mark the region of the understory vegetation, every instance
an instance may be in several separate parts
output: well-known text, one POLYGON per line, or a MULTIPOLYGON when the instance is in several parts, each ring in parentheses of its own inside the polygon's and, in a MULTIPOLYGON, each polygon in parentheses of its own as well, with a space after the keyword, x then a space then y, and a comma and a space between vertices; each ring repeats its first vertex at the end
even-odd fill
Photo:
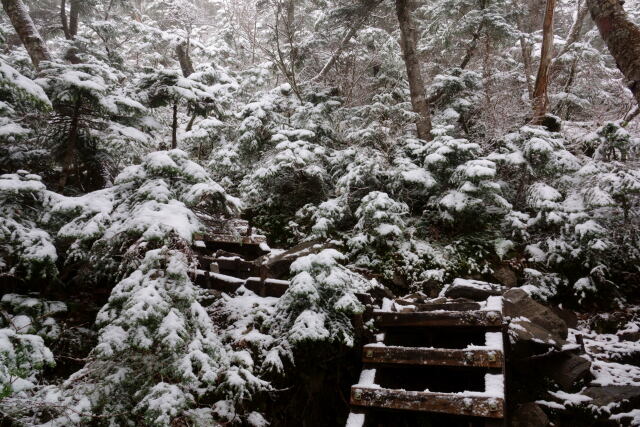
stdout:
MULTIPOLYGON (((521 287, 539 300, 584 312, 612 310, 638 302, 640 291, 640 144, 636 81, 629 84, 588 11, 598 0, 561 1, 555 6, 551 54, 545 52, 544 3, 503 0, 437 0, 426 2, 351 0, 4 0, 0 21, 0 423, 20 425, 302 425, 304 419, 331 426, 345 422, 348 397, 344 388, 357 374, 360 337, 351 320, 366 310, 356 294, 401 295, 419 291, 432 296, 459 277, 521 287), (324 249, 296 260, 290 268, 290 287, 280 299, 260 297, 243 287, 236 295, 211 295, 195 283, 194 235, 207 232, 202 216, 247 219, 273 248, 287 249, 303 243, 320 243, 324 249), (401 8, 408 7, 413 32, 403 27, 401 8), (411 33, 419 80, 410 70, 411 33), (537 91, 547 61, 544 94, 537 91), (428 107, 419 109, 417 92, 428 107)), ((640 8, 635 0, 624 3, 629 22, 639 24, 640 8)))

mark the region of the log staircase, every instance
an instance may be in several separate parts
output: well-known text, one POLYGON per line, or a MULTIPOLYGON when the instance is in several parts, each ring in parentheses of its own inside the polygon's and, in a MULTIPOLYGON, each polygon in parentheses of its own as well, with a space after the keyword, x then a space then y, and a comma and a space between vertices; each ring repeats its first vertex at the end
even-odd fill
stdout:
MULTIPOLYGON (((362 356, 363 367, 358 384, 352 385, 350 396, 351 410, 347 422, 348 427, 380 426, 407 427, 412 426, 483 427, 506 426, 505 378, 507 374, 505 348, 506 326, 503 321, 501 297, 489 297, 486 301, 476 302, 468 300, 439 298, 431 301, 419 296, 387 301, 380 310, 368 310, 365 316, 371 317, 378 331, 375 342, 364 346, 362 356)), ((290 282, 269 277, 270 273, 260 261, 260 256, 270 253, 264 236, 254 235, 247 221, 201 218, 209 227, 207 234, 195 235, 193 249, 200 263, 194 278, 198 285, 213 292, 233 292, 243 286, 262 296, 281 297, 286 291, 290 282)), ((356 294, 362 303, 371 308, 371 297, 366 294, 356 294)), ((353 319, 360 329, 368 319, 353 319)))
POLYGON ((475 302, 445 299, 426 302, 397 300, 373 312, 373 320, 380 333, 376 335, 376 342, 364 346, 362 355, 363 369, 358 384, 352 385, 350 400, 352 409, 347 422, 347 427, 378 426, 506 426, 505 381, 506 375, 504 345, 505 336, 500 297, 490 297, 484 302, 475 302))

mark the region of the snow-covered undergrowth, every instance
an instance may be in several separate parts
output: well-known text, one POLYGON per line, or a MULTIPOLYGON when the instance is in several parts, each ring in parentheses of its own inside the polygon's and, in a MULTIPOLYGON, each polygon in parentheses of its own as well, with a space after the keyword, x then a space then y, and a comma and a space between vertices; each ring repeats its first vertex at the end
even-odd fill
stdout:
MULTIPOLYGON (((141 165, 127 167, 119 176, 112 187, 78 197, 67 197, 48 191, 36 176, 25 174, 3 175, 0 179, 0 195, 3 201, 3 256, 19 258, 3 260, 2 265, 9 269, 6 274, 46 274, 53 279, 57 274, 56 257, 63 255, 66 263, 76 264, 89 262, 96 268, 86 273, 94 284, 100 280, 122 280, 114 288, 108 302, 98 315, 99 339, 84 368, 60 387, 48 388, 40 392, 43 404, 59 412, 57 422, 61 425, 105 413, 131 412, 151 423, 165 424, 194 407, 195 400, 218 389, 218 371, 229 362, 214 334, 211 321, 203 307, 197 302, 198 292, 186 274, 193 264, 188 248, 194 232, 204 230, 193 210, 202 210, 211 214, 228 215, 238 212, 239 204, 181 151, 149 153, 141 165), (42 210, 28 210, 35 202, 42 210)), ((17 369, 22 369, 21 381, 14 389, 24 389, 37 370, 53 360, 41 337, 25 333, 39 331, 25 327, 3 329, 3 386, 8 394, 12 390, 4 386, 17 369)), ((20 413, 34 408, 15 404, 7 407, 20 413)), ((23 317, 12 316, 13 325, 23 317)))
POLYGON ((67 197, 48 191, 36 176, 23 173, 0 177, 0 195, 6 201, 1 209, 14 210, 6 217, 22 219, 3 228, 14 238, 5 240, 5 253, 23 261, 7 260, 4 264, 13 268, 5 274, 19 274, 18 268, 55 279, 62 267, 91 264, 94 268, 81 272, 85 285, 117 281, 108 300, 97 316, 98 340, 82 368, 63 383, 34 390, 32 396, 16 393, 34 387, 38 371, 54 360, 42 337, 55 333, 55 324, 47 321, 41 325, 31 324, 26 316, 19 315, 19 307, 28 306, 33 310, 47 304, 16 295, 5 297, 14 327, 3 329, 3 384, 13 384, 5 387, 6 406, 14 419, 36 416, 52 425, 82 424, 103 417, 124 421, 132 417, 148 425, 168 425, 178 419, 201 425, 215 420, 264 426, 262 414, 252 410, 250 402, 273 390, 270 379, 286 377, 286 367, 295 365, 297 349, 310 342, 354 346, 353 315, 362 313, 363 307, 354 294, 374 285, 338 263, 345 257, 331 248, 299 259, 292 265, 292 285, 281 299, 261 298, 244 289, 234 296, 223 296, 207 311, 200 302, 201 291, 188 277, 194 266, 190 245, 193 233, 204 231, 195 211, 218 215, 236 214, 240 205, 180 150, 150 153, 140 165, 127 167, 116 179, 114 186, 78 197, 67 197), (41 203, 43 215, 20 216, 15 213, 32 203, 41 203), (23 247, 28 235, 38 235, 41 239, 23 247), (56 262, 59 256, 65 260, 65 265, 56 262))
POLYGON ((356 292, 365 292, 376 284, 350 271, 338 263, 345 257, 335 250, 325 249, 319 253, 301 257, 292 264, 291 270, 294 275, 290 286, 281 298, 261 297, 242 287, 235 295, 224 295, 208 308, 216 329, 232 363, 222 377, 226 400, 216 402, 214 409, 217 415, 231 423, 241 418, 250 421, 257 416, 256 412, 246 413, 242 418, 240 402, 264 399, 266 392, 277 392, 270 382, 291 385, 295 378, 289 378, 289 374, 301 358, 315 370, 314 363, 325 362, 328 355, 335 356, 342 347, 351 348, 355 343, 355 333, 352 321, 353 315, 362 313, 364 307, 356 298, 356 292), (308 345, 316 350, 312 353, 304 353, 308 345))

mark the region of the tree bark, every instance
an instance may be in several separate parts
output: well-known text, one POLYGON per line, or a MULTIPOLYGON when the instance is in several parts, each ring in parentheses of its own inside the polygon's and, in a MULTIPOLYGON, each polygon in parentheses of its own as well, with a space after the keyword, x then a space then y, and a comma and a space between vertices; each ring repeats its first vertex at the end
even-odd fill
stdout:
POLYGON ((425 140, 431 140, 431 128, 430 107, 426 97, 424 83, 422 78, 420 65, 416 51, 417 41, 416 28, 411 16, 411 10, 408 4, 410 0, 396 0, 395 4, 401 35, 401 46, 407 71, 412 107, 414 111, 419 117, 416 124, 418 137, 425 140))
POLYGON ((68 41, 72 39, 71 35, 69 31, 68 21, 66 13, 66 0, 61 0, 60 7, 60 14, 61 24, 65 37, 68 41))
POLYGON ((188 77, 190 75, 194 73, 194 69, 189 53, 189 48, 187 42, 182 42, 176 46, 176 52, 181 68, 184 77, 188 77))
POLYGON ((548 109, 549 104, 548 95, 548 91, 549 73, 553 56, 553 25, 555 4, 556 0, 547 0, 543 26, 543 38, 541 50, 541 57, 535 84, 533 94, 533 116, 532 123, 537 124, 541 123, 548 109))
POLYGON ((590 14, 618 67, 628 81, 628 86, 636 100, 640 105, 640 29, 628 17, 620 0, 587 0, 590 14))
POLYGON ((466 51, 466 53, 459 67, 460 69, 465 69, 472 57, 477 47, 477 45, 482 29, 484 25, 484 20, 479 24, 478 28, 474 34, 470 44, 466 51))
POLYGON ((177 139, 178 117, 178 103, 176 100, 173 105, 173 111, 172 132, 172 141, 171 148, 176 150, 177 146, 177 139))
POLYGON ((75 39, 78 31, 79 16, 80 0, 71 0, 70 3, 69 32, 71 39, 75 39))
POLYGON ((25 4, 20 0, 2 0, 3 9, 7 14, 15 30, 28 53, 35 68, 38 69, 41 61, 47 61, 51 60, 51 56, 44 41, 41 37, 32 20, 28 13, 25 4))
MULTIPOLYGON (((471 41, 459 68, 465 69, 472 57, 477 47, 478 41, 484 26, 484 17, 482 17, 477 29, 474 33, 471 41)), ((483 12, 486 6, 486 1, 482 0, 480 6, 480 10, 483 12)))
POLYGON ((59 183, 61 192, 67 184, 73 167, 78 144, 78 135, 80 127, 80 113, 81 101, 77 100, 75 103, 70 125, 69 129, 68 142, 62 161, 62 174, 59 183))

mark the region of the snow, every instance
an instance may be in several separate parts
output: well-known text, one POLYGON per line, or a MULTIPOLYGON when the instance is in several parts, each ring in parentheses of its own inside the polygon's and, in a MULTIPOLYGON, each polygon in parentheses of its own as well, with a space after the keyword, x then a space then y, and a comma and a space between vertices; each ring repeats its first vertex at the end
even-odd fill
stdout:
POLYGON ((409 183, 414 184, 419 184, 426 188, 431 188, 436 185, 436 182, 429 172, 423 169, 412 169, 414 170, 405 171, 401 173, 403 180, 409 183))
POLYGON ((0 58, 0 80, 3 80, 20 90, 25 92, 39 101, 51 107, 51 103, 42 88, 32 80, 24 76, 0 58))
POLYGON ((556 391, 549 391, 549 394, 558 399, 562 401, 564 406, 569 405, 579 405, 583 403, 591 401, 592 399, 591 397, 580 394, 574 393, 568 393, 561 390, 556 391))
POLYGON ((380 386, 375 383, 376 369, 362 369, 359 380, 356 385, 364 387, 373 388, 380 388, 380 386))
MULTIPOLYGON (((503 301, 501 296, 489 296, 481 309, 483 311, 496 311, 502 313, 503 301)), ((455 280, 454 283, 455 285, 455 280)))
POLYGON ((502 374, 485 374, 485 393, 487 396, 498 397, 504 397, 504 378, 502 374))
POLYGON ((348 417, 346 423, 345 427, 364 427, 365 419, 365 414, 360 414, 351 412, 348 417))
POLYGON ((402 233, 399 227, 395 225, 382 223, 377 228, 376 226, 376 231, 379 235, 384 236, 390 236, 388 235, 398 236, 402 233))
POLYGON ((613 362, 608 362, 601 360, 592 360, 591 371, 595 378, 592 382, 593 385, 605 386, 614 385, 629 385, 640 386, 640 367, 632 365, 624 364, 613 362))
POLYGON ((485 335, 485 347, 502 351, 503 349, 503 337, 501 332, 486 332, 485 335))
POLYGON ((504 376, 501 374, 485 374, 485 391, 466 391, 454 393, 451 393, 458 396, 469 397, 486 397, 499 398, 504 399, 504 376))
POLYGON ((26 135, 32 131, 19 125, 15 123, 11 123, 5 124, 0 126, 0 137, 5 138, 9 136, 22 136, 26 135))
POLYGON ((640 409, 633 409, 628 412, 623 412, 616 414, 611 415, 610 419, 615 421, 622 422, 626 422, 632 426, 636 426, 640 425, 640 409))

